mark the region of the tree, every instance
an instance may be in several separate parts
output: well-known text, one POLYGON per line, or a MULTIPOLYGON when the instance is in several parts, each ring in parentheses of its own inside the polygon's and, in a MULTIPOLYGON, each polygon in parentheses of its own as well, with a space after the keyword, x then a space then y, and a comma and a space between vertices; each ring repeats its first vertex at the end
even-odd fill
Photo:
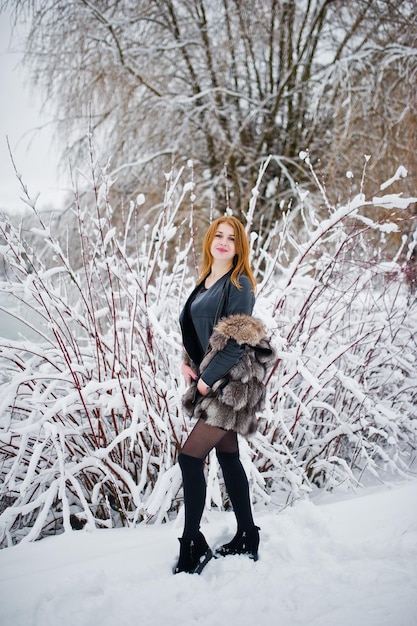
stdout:
POLYGON ((154 173, 193 158, 201 203, 207 202, 212 191, 221 211, 224 207, 226 179, 231 202, 237 209, 246 209, 261 161, 273 154, 264 183, 260 205, 266 222, 280 216, 280 201, 294 193, 288 180, 304 178, 297 152, 307 149, 321 164, 335 198, 346 185, 345 171, 360 167, 364 152, 371 154, 376 180, 392 175, 392 166, 405 158, 415 165, 416 113, 415 81, 417 68, 416 17, 411 0, 359 0, 354 3, 332 0, 71 0, 64 2, 45 0, 17 0, 13 5, 16 16, 23 12, 32 21, 25 54, 35 85, 46 89, 46 103, 56 109, 59 137, 65 137, 64 157, 81 158, 89 124, 101 149, 111 155, 117 190, 129 194, 141 191, 151 196, 160 183, 154 173))

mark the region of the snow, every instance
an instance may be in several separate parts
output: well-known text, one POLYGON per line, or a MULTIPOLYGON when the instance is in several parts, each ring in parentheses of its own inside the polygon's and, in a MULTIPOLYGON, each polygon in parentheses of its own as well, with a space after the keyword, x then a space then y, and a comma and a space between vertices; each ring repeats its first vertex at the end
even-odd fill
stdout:
MULTIPOLYGON (((273 509, 271 505, 256 512, 256 519, 261 528, 260 560, 256 563, 241 555, 211 561, 201 575, 172 575, 171 570, 176 558, 182 521, 180 514, 176 520, 164 525, 140 525, 133 529, 71 531, 36 542, 17 545, 0 551, 0 625, 5 626, 71 626, 190 625, 218 626, 231 623, 247 626, 258 624, 294 626, 415 626, 417 622, 417 506, 417 480, 411 480, 404 483, 365 488, 351 495, 319 492, 309 500, 300 501, 291 507, 273 509)), ((234 533, 233 513, 210 511, 203 521, 202 529, 213 548, 234 533)))
POLYGON ((406 178, 408 174, 407 169, 403 166, 399 166, 396 172, 393 177, 392 177, 380 185, 380 190, 384 190, 390 186, 390 185, 399 180, 403 178, 406 178))

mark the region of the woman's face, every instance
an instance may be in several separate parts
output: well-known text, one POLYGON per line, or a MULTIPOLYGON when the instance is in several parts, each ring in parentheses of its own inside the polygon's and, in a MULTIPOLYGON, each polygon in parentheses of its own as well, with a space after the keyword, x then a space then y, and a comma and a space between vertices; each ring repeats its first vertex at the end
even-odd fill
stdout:
POLYGON ((215 260, 226 262, 231 264, 236 253, 235 244, 234 227, 227 223, 220 223, 216 231, 210 250, 211 254, 215 260))

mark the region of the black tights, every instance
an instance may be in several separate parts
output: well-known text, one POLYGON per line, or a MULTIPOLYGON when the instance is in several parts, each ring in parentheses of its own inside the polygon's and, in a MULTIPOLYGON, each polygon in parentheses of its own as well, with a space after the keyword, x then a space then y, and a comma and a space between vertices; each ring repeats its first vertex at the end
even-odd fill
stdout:
POLYGON ((204 460, 210 451, 215 447, 218 460, 222 470, 227 491, 236 517, 238 529, 243 530, 248 530, 254 526, 251 508, 249 488, 247 477, 239 457, 238 442, 236 433, 207 425, 204 420, 199 419, 179 454, 178 460, 182 471, 185 514, 185 521, 183 537, 193 539, 198 533, 206 499, 206 483, 204 475, 204 460))

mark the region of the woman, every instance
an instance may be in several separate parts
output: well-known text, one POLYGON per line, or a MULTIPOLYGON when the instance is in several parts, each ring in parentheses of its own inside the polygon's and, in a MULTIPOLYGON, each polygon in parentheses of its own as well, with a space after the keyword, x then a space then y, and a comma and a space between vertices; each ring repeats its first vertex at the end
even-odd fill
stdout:
POLYGON ((200 573, 213 555, 199 527, 206 499, 206 485, 203 466, 206 456, 214 447, 223 474, 226 487, 237 521, 237 532, 233 539, 216 551, 216 557, 232 554, 248 554, 254 561, 258 559, 259 529, 253 521, 247 477, 239 457, 237 433, 247 435, 255 430, 254 415, 262 406, 264 395, 263 377, 273 353, 264 337, 265 332, 262 323, 251 316, 255 300, 254 292, 256 284, 249 263, 249 245, 243 226, 236 217, 226 216, 213 221, 204 238, 201 275, 196 287, 188 299, 180 316, 185 356, 181 371, 189 387, 184 397, 184 405, 198 420, 181 450, 178 458, 183 480, 185 519, 183 535, 180 539, 180 556, 174 572, 200 573))

